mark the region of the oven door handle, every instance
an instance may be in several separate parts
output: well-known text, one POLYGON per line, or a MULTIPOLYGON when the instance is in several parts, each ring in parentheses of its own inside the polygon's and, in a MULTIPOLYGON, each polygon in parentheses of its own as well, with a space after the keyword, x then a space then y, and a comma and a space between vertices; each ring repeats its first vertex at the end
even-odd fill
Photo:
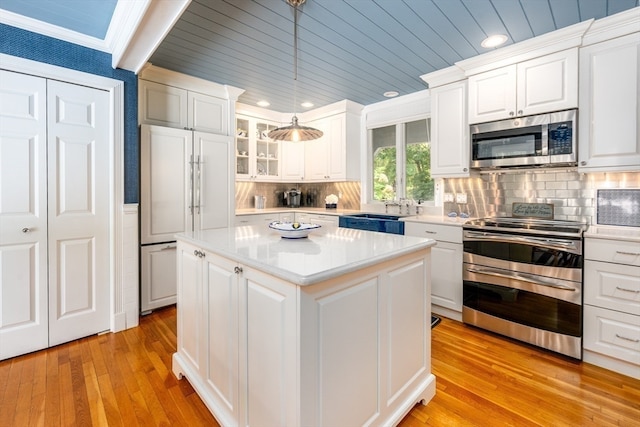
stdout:
POLYGON ((574 253, 580 253, 580 248, 576 246, 576 242, 557 239, 538 238, 526 236, 508 236, 471 231, 466 231, 465 236, 468 237, 479 240, 488 240, 507 243, 521 243, 539 246, 550 249, 558 249, 568 251, 574 253))
POLYGON ((538 276, 531 275, 527 273, 519 273, 488 268, 466 267, 468 272, 483 274, 498 277, 518 280, 549 287, 575 292, 577 290, 573 287, 564 285, 539 279, 538 276))

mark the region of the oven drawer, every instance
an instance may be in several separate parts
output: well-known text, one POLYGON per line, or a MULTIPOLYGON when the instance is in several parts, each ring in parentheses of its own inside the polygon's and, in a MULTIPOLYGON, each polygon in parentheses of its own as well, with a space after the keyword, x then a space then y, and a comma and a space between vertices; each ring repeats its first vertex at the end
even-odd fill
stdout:
POLYGON ((593 261, 585 260, 584 284, 585 304, 589 304, 632 314, 640 314, 640 267, 614 264, 605 262, 593 261))
POLYGON ((606 355, 632 363, 636 365, 640 365, 640 316, 628 314, 596 307, 584 306, 584 328, 583 345, 585 349, 606 355))
POLYGON ((640 266, 640 243, 620 240, 597 239, 585 238, 585 259, 637 266, 640 266))
POLYGON ((479 265, 463 263, 463 281, 498 286, 515 291, 520 290, 560 300, 579 305, 582 305, 582 300, 581 283, 550 277, 536 275, 528 273, 479 265))

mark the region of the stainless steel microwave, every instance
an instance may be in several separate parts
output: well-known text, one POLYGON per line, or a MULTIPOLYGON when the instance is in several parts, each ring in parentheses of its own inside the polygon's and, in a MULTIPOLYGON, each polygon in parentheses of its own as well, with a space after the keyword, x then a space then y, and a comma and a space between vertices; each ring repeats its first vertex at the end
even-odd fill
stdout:
POLYGON ((478 124, 470 125, 471 141, 471 167, 479 169, 485 168, 573 166, 577 165, 577 109, 478 124))

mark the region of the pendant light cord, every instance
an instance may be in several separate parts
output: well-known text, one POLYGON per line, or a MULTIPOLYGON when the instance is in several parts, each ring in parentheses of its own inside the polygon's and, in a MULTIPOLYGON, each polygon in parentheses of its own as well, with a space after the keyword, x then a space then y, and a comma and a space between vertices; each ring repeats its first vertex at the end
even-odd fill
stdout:
POLYGON ((297 92, 298 70, 298 6, 297 3, 294 7, 294 104, 293 108, 294 112, 294 116, 296 115, 297 107, 297 92))

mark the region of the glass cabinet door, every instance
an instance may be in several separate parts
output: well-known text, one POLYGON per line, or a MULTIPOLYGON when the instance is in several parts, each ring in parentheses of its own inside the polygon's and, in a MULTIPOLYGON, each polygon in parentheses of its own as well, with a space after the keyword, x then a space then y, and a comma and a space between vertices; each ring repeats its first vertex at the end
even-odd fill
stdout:
POLYGON ((236 154, 235 152, 236 160, 236 177, 248 179, 251 175, 250 166, 250 156, 249 119, 237 118, 236 121, 236 154))
POLYGON ((256 169, 257 179, 275 179, 280 177, 280 149, 280 142, 273 140, 268 137, 268 133, 277 127, 276 125, 263 122, 256 122, 256 169))

